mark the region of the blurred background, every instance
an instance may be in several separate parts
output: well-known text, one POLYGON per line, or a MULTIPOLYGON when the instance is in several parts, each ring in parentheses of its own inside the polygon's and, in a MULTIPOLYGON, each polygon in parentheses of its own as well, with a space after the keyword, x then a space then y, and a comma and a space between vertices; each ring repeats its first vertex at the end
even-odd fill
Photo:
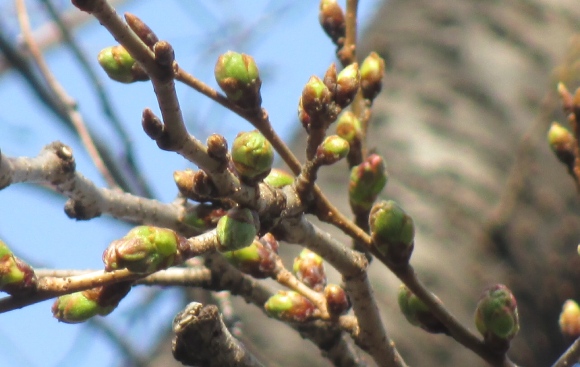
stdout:
MULTIPOLYGON (((571 341, 562 336, 556 324, 562 303, 569 298, 580 300, 580 259, 576 252, 580 234, 580 209, 574 184, 548 148, 544 138, 551 120, 565 121, 554 86, 561 80, 573 91, 580 85, 580 7, 576 0, 399 0, 379 1, 361 0, 360 59, 375 49, 387 62, 384 92, 374 106, 370 143, 386 158, 390 178, 383 197, 396 199, 417 222, 417 240, 412 262, 421 277, 459 318, 472 329, 473 309, 484 286, 503 282, 514 291, 519 305, 522 328, 509 354, 521 366, 550 366, 571 341)), ((119 10, 135 13, 174 46, 179 65, 214 87, 213 66, 218 55, 230 49, 254 55, 263 76, 263 101, 278 132, 292 143, 299 156, 305 141, 296 118, 297 98, 310 75, 322 75, 334 58, 334 47, 318 26, 318 2, 258 1, 168 1, 162 5, 144 0, 116 2, 119 10)), ((76 326, 60 324, 50 317, 50 301, 0 316, 0 366, 166 366, 167 337, 172 318, 185 302, 181 291, 138 288, 111 316, 76 326)), ((83 269, 101 268, 101 253, 108 243, 124 234, 129 227, 104 217, 85 222, 73 222, 62 213, 64 199, 33 186, 15 185, 0 192, 0 237, 35 266, 83 269)), ((175 197, 172 171, 189 167, 178 155, 160 151, 141 131, 140 118, 143 107, 158 109, 149 83, 119 85, 98 74, 126 133, 126 140, 103 111, 92 84, 67 45, 46 45, 45 56, 56 76, 73 98, 99 139, 109 144, 118 162, 133 151, 137 171, 147 178, 149 194, 167 203, 175 197)), ((45 144, 58 139, 73 147, 78 170, 99 184, 104 185, 74 133, 35 96, 25 69, 4 66, 0 78, 0 148, 4 154, 34 156, 45 144)), ((433 336, 411 326, 400 316, 395 300, 398 281, 376 262, 369 269, 385 324, 409 365, 484 366, 482 361, 446 336, 433 336)), ((328 365, 311 345, 295 338, 288 342, 282 324, 268 321, 259 311, 237 302, 242 330, 272 366, 328 365)), ((190 131, 202 140, 215 130, 231 140, 238 131, 251 129, 249 124, 180 85, 178 92, 190 131)), ((115 42, 96 21, 80 19, 73 27, 75 39, 95 68, 97 51, 115 42)), ((348 212, 345 169, 339 166, 321 171, 320 184, 342 210, 348 212)), ((19 51, 19 29, 13 2, 1 0, 0 41, 19 51)), ((43 2, 26 1, 38 38, 51 38, 48 26, 53 22, 43 2)), ((76 18, 79 14, 65 1, 53 1, 59 14, 76 18)), ((338 239, 349 241, 334 230, 338 239)))

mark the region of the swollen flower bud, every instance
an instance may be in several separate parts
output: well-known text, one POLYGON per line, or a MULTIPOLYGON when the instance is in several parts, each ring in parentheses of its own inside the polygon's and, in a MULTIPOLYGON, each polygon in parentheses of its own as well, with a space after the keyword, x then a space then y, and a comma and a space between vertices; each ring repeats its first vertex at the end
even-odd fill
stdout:
POLYGON ((123 83, 131 83, 137 81, 145 81, 150 79, 142 68, 122 45, 114 46, 108 47, 100 51, 98 55, 98 61, 103 69, 111 79, 123 83))
POLYGON ((266 311, 272 316, 283 321, 294 322, 303 322, 309 320, 313 315, 316 308, 309 300, 297 292, 291 291, 282 291, 282 290, 277 293, 268 299, 264 306, 266 311))
POLYGON ((322 257, 308 249, 304 248, 300 253, 299 256, 294 259, 293 270, 297 278, 310 288, 317 291, 322 291, 326 283, 326 276, 322 257))
POLYGON ((131 288, 131 282, 121 282, 110 285, 64 295, 57 298, 53 304, 52 309, 53 316, 62 322, 71 324, 83 322, 97 315, 105 316, 111 313, 118 305, 121 300, 127 295, 131 288))
POLYGON ((188 241, 172 230, 150 226, 138 226, 129 231, 127 235, 121 239, 113 241, 103 253, 103 260, 106 270, 110 271, 123 268, 127 268, 131 271, 141 273, 148 273, 167 268, 175 263, 179 253, 180 242, 188 241))
POLYGON ((83 322, 99 314, 101 309, 96 300, 89 299, 85 295, 83 291, 70 294, 64 295, 57 298, 52 307, 53 316, 62 322, 73 324, 83 322))
POLYGON ((412 219, 398 204, 391 200, 377 202, 372 208, 369 217, 369 224, 374 245, 379 252, 385 256, 394 264, 398 265, 407 263, 412 253, 414 245, 414 224, 412 219))
POLYGON ((350 145, 359 143, 360 142, 362 130, 361 129, 361 124, 358 118, 350 111, 345 111, 339 118, 337 122, 336 129, 337 135, 346 140, 350 145))
POLYGON ((385 61, 376 53, 372 51, 363 62, 361 66, 361 91, 364 98, 372 101, 380 92, 382 88, 382 80, 385 70, 385 61))
POLYGON ((250 246, 238 250, 225 252, 223 254, 229 262, 243 272, 259 279, 267 278, 271 276, 276 266, 276 253, 268 246, 259 240, 255 239, 250 246))
POLYGON ((342 138, 336 135, 331 135, 326 138, 318 147, 316 153, 316 158, 321 164, 325 165, 329 165, 333 164, 347 156, 350 146, 348 142, 342 138))
POLYGON ((320 4, 319 21, 323 29, 336 45, 340 44, 345 36, 345 16, 343 11, 339 5, 338 5, 336 0, 321 0, 320 4))
POLYGON ((355 213, 360 212, 364 212, 369 211, 377 197, 387 183, 388 177, 385 164, 381 156, 375 154, 371 154, 360 164, 352 168, 350 176, 349 189, 349 199, 351 207, 355 213))
POLYGON ((4 242, 0 240, 0 291, 3 291, 13 295, 25 293, 33 289, 36 284, 36 277, 33 269, 28 264, 16 257, 4 242))
POLYGON ((329 108, 332 101, 332 93, 321 79, 316 76, 312 76, 306 84, 303 90, 299 105, 299 115, 301 109, 312 119, 312 123, 322 122, 323 121, 328 120, 333 116, 328 116, 329 112, 329 108))
POLYGON ((351 305, 350 301, 345 291, 341 286, 334 284, 328 284, 324 289, 324 296, 326 300, 328 312, 333 316, 338 316, 347 312, 351 305))
POLYGON ((245 182, 250 183, 258 182, 266 177, 270 172, 274 158, 274 151, 269 141, 258 131, 256 130, 249 132, 243 132, 238 134, 233 143, 231 154, 233 164, 240 176, 245 182))
POLYGON ((257 66, 253 58, 248 55, 230 51, 220 56, 217 61, 214 72, 215 78, 218 84, 228 98, 239 106, 246 109, 256 109, 261 107, 261 96, 260 92, 261 82, 257 66))
POLYGON ((275 188, 281 188, 290 185, 294 182, 294 176, 284 170, 273 168, 268 175, 264 180, 264 182, 275 188))
POLYGON ((570 168, 574 166, 575 156, 575 148, 577 143, 572 133, 557 122, 553 122, 548 132, 547 137, 549 145, 556 155, 558 159, 568 167, 570 168))
POLYGON ((475 313, 475 323, 478 330, 484 337, 485 341, 509 341, 516 335, 519 330, 519 323, 516 299, 508 288, 502 284, 498 284, 487 289, 483 293, 477 305, 475 313))
POLYGON ((246 208, 234 207, 227 212, 218 222, 216 230, 217 231, 218 251, 222 252, 239 250, 252 244, 258 232, 259 226, 259 220, 256 213, 246 208))
POLYGON ((352 63, 346 67, 338 74, 337 81, 337 87, 336 92, 334 98, 335 102, 342 108, 348 106, 354 99, 359 89, 360 81, 360 75, 359 68, 357 63, 352 63))
POLYGON ((569 299, 564 304, 559 319, 559 324, 561 332, 566 336, 572 339, 577 339, 580 335, 580 307, 576 301, 569 299))
POLYGON ((425 304, 403 284, 399 287, 398 299, 398 303, 401 311, 410 324, 420 327, 430 333, 448 333, 448 329, 436 318, 425 304))

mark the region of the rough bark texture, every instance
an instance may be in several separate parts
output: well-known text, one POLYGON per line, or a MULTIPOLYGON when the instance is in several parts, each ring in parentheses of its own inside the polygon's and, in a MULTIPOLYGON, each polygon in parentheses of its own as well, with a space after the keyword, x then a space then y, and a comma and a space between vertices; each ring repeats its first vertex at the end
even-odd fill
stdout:
MULTIPOLYGON (((574 0, 506 0, 502 1, 458 0, 391 0, 382 7, 363 39, 358 55, 362 58, 372 50, 378 51, 387 61, 388 68, 384 91, 375 106, 369 144, 387 159, 390 178, 384 197, 395 199, 412 214, 418 226, 418 235, 412 260, 422 277, 452 310, 473 329, 473 310, 482 289, 490 283, 501 282, 512 288, 519 302, 522 327, 510 353, 515 362, 524 366, 549 366, 567 346, 556 326, 561 305, 568 298, 579 298, 580 259, 575 251, 580 238, 579 201, 573 183, 551 153, 544 138, 549 123, 554 117, 563 120, 555 90, 557 78, 564 80, 572 90, 578 87, 578 66, 571 65, 574 55, 578 58, 578 43, 570 43, 575 32, 580 31, 580 3, 574 0)), ((444 336, 432 336, 408 325, 398 314, 395 297, 397 281, 376 263, 371 266, 377 293, 384 303, 384 321, 409 365, 484 366, 483 362, 444 336)), ((334 196, 333 203, 345 203, 344 167, 333 167, 322 172, 320 184, 334 196)), ((297 150, 303 150, 304 136, 297 138, 297 150)))

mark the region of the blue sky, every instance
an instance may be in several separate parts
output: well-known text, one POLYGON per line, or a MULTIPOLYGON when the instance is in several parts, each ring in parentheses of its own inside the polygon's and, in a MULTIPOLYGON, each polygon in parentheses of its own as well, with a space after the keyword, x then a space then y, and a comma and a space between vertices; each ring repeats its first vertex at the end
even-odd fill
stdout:
MULTIPOLYGON (((269 111, 272 122, 283 137, 290 137, 300 125, 296 117, 297 102, 304 84, 312 74, 321 76, 334 59, 334 46, 318 26, 318 1, 245 0, 227 1, 159 1, 128 1, 119 12, 129 11, 140 17, 154 29, 160 38, 173 44, 179 64, 210 85, 216 86, 213 76, 214 62, 219 54, 229 49, 254 55, 263 76, 263 106, 269 111)), ((76 269, 102 269, 101 254, 109 242, 124 235, 129 228, 105 217, 85 222, 73 222, 63 212, 64 199, 24 185, 15 185, 0 191, 0 237, 25 259, 44 267, 76 269)), ((85 325, 67 325, 59 323, 51 317, 49 301, 9 313, 0 315, 0 366, 113 366, 117 353, 108 340, 85 325)), ((17 74, 9 72, 0 75, 0 149, 8 156, 34 156, 48 143, 58 139, 72 147, 77 161, 77 170, 100 185, 104 185, 81 145, 35 99, 17 74)), ((153 91, 149 83, 123 85, 107 80, 101 72, 106 89, 134 143, 139 167, 150 180, 154 193, 162 201, 171 201, 177 193, 171 178, 173 171, 189 167, 188 163, 175 154, 158 150, 155 145, 141 130, 140 118, 143 108, 148 107, 157 110, 153 91)), ((77 100, 81 112, 102 138, 115 144, 120 143, 104 116, 89 83, 68 50, 59 48, 47 51, 45 55, 52 70, 69 94, 77 100)), ((132 320, 130 314, 152 291, 145 289, 132 292, 114 313, 101 321, 114 326, 140 350, 146 351, 152 341, 138 336, 155 334, 156 330, 169 327, 176 310, 171 305, 176 293, 170 290, 166 291, 156 300, 155 315, 146 314, 139 320, 132 320)), ((178 94, 191 132, 203 141, 212 132, 222 133, 230 141, 240 131, 253 129, 248 123, 186 88, 179 85, 178 94)), ((115 42, 95 20, 75 31, 76 38, 95 64, 99 50, 115 42)), ((2 22, 11 29, 17 26, 12 1, 0 0, 2 22)), ((378 0, 361 0, 361 25, 371 16, 378 0)), ((37 2, 27 1, 36 25, 43 22, 42 8, 37 2)), ((59 6, 66 7, 66 2, 58 1, 59 6)))

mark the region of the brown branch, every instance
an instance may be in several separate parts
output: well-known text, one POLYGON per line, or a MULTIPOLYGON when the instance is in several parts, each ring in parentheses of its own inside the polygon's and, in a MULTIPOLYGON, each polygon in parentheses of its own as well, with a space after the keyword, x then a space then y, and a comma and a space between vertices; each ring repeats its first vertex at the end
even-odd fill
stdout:
POLYGON ((347 0, 347 4, 345 18, 346 31, 344 44, 337 54, 343 66, 346 66, 356 62, 356 48, 357 26, 357 20, 358 0, 347 0))

